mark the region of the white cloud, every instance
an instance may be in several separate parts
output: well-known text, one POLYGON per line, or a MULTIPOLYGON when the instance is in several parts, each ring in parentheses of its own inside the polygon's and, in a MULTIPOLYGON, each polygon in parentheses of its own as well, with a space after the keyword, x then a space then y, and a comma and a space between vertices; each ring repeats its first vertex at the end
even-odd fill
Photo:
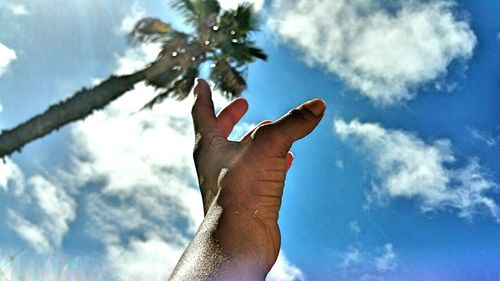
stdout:
POLYGON ((29 179, 28 183, 31 188, 31 192, 34 200, 39 208, 43 216, 41 225, 52 241, 55 246, 60 246, 62 242, 62 239, 69 229, 69 223, 73 221, 76 217, 75 209, 76 205, 73 198, 65 191, 63 186, 58 186, 39 175, 37 175, 29 179))
POLYGON ((275 0, 273 4, 269 22, 270 28, 285 41, 298 47, 304 54, 309 63, 323 66, 329 71, 336 74, 345 81, 348 85, 378 104, 389 105, 412 99, 414 95, 413 89, 446 74, 448 65, 455 59, 466 59, 471 57, 477 39, 467 23, 456 18, 452 11, 455 6, 452 1, 422 1, 408 0, 391 2, 392 12, 378 0, 341 0, 337 1, 315 0, 301 0, 297 1, 275 0))
POLYGON ((0 77, 7 71, 10 64, 17 58, 16 53, 15 51, 11 49, 4 45, 5 44, 0 43, 0 77))
POLYGON ((379 256, 375 258, 375 265, 377 270, 383 272, 395 269, 397 265, 396 261, 397 257, 397 256, 393 249, 393 245, 389 243, 384 245, 382 254, 379 256))
POLYGON ((116 32, 126 34, 132 31, 135 26, 136 23, 141 19, 147 16, 147 14, 146 10, 139 5, 137 1, 132 5, 130 14, 129 14, 123 19, 119 28, 116 32))
POLYGON ((306 280, 303 272, 296 266, 291 263, 287 258, 284 252, 281 251, 275 264, 269 273, 266 279, 268 281, 302 281, 306 280))
POLYGON ((343 254, 342 257, 341 266, 344 267, 349 267, 355 264, 357 264, 361 262, 362 260, 361 252, 357 248, 351 247, 348 251, 343 254))
POLYGON ((0 160, 0 189, 3 189, 5 191, 12 191, 16 194, 22 193, 24 189, 24 176, 22 172, 18 166, 7 157, 4 162, 0 160))
POLYGON ((180 254, 167 260, 167 255, 175 249, 177 253, 181 253, 188 242, 188 237, 194 234, 203 217, 203 211, 191 157, 194 137, 190 117, 190 100, 184 102, 168 101, 155 107, 153 111, 134 112, 154 95, 153 89, 140 85, 103 111, 94 114, 73 128, 74 150, 78 159, 74 172, 87 181, 101 183, 103 189, 88 196, 86 206, 89 222, 88 232, 105 244, 109 265, 121 273, 120 280, 133 280, 137 276, 152 276, 147 280, 155 280, 170 273, 180 254), (157 251, 148 251, 156 246, 168 251, 159 255, 157 251), (154 237, 143 241, 137 240, 143 235, 154 237), (156 263, 146 266, 152 259, 161 258, 156 263), (123 253, 122 258, 117 258, 117 252, 123 253))
POLYGON ((26 7, 22 4, 17 4, 11 3, 13 4, 9 4, 8 7, 12 14, 16 16, 24 16, 29 14, 29 13, 26 7))
POLYGON ((241 4, 247 2, 247 3, 251 3, 253 4, 256 11, 258 11, 262 9, 264 5, 265 0, 219 0, 219 2, 222 8, 227 10, 228 9, 236 9, 240 3, 241 4))
POLYGON ((384 280, 384 274, 397 268, 397 255, 391 243, 387 243, 380 247, 377 247, 371 250, 365 250, 358 242, 356 247, 352 246, 348 248, 348 250, 340 255, 340 267, 342 274, 342 280, 384 280))
MULTIPOLYGON (((75 209, 76 205, 73 198, 64 190, 63 186, 57 186, 45 178, 39 175, 35 175, 28 180, 28 187, 22 196, 24 200, 20 200, 16 210, 9 209, 8 214, 8 225, 19 237, 27 242, 37 251, 41 253, 51 252, 61 246, 63 238, 69 229, 69 225, 76 217, 75 209), (29 219, 27 219, 29 213, 35 212, 36 215, 29 215, 29 219)), ((17 194, 18 198, 22 194, 17 194)))
POLYGON ((496 148, 500 148, 500 134, 497 133, 497 135, 492 134, 475 129, 472 129, 471 132, 472 137, 477 140, 482 142, 485 144, 489 147, 496 148))
POLYGON ((167 280, 169 276, 183 252, 185 247, 175 246, 165 242, 162 239, 153 237, 145 241, 137 239, 132 239, 127 247, 116 246, 108 249, 109 260, 112 260, 112 266, 117 275, 118 280, 149 280, 154 281, 167 280))
POLYGON ((497 185, 490 180, 476 159, 470 160, 467 166, 460 168, 449 168, 455 161, 450 142, 444 139, 428 144, 413 134, 403 131, 386 129, 377 124, 369 123, 361 123, 356 120, 347 123, 342 120, 336 120, 334 125, 336 133, 345 141, 357 146, 366 152, 375 169, 375 176, 372 193, 369 198, 381 202, 389 198, 414 198, 419 200, 422 211, 428 211, 450 207, 458 210, 461 217, 470 218, 479 210, 487 210, 500 224, 500 213, 497 203, 487 194, 495 190, 497 185))
POLYGON ((37 251, 41 253, 48 252, 52 249, 49 241, 42 229, 38 226, 27 220, 23 217, 17 212, 12 210, 8 210, 7 215, 7 220, 9 227, 15 231, 20 238, 27 242, 37 251))

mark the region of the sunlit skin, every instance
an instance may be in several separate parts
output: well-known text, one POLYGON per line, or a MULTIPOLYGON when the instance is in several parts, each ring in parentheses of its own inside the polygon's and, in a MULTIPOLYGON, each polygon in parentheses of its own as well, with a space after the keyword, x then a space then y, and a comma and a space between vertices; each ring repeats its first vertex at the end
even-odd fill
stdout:
POLYGON ((196 136, 194 158, 204 205, 205 218, 193 240, 181 258, 172 275, 170 280, 264 280, 279 255, 281 236, 277 221, 280 208, 286 174, 293 161, 293 155, 289 151, 293 142, 306 136, 317 126, 323 116, 326 106, 322 100, 317 99, 307 102, 292 110, 275 122, 263 121, 254 129, 249 132, 238 142, 228 140, 229 134, 248 109, 248 103, 242 98, 234 100, 216 116, 209 86, 204 80, 199 79, 194 89, 196 97, 192 112, 196 136))

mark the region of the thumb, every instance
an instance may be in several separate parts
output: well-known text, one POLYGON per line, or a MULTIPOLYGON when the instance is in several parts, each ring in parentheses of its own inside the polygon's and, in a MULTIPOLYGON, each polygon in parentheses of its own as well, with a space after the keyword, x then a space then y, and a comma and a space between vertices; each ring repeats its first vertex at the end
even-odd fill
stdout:
MULTIPOLYGON (((264 126, 267 129, 260 133, 266 136, 263 136, 264 141, 268 143, 272 139, 273 144, 279 147, 279 153, 284 155, 287 153, 294 142, 306 136, 313 131, 323 117, 326 107, 326 105, 324 101, 320 99, 315 99, 304 103, 298 107, 290 111, 274 123, 264 126)), ((255 134, 259 134, 258 130, 255 134)))

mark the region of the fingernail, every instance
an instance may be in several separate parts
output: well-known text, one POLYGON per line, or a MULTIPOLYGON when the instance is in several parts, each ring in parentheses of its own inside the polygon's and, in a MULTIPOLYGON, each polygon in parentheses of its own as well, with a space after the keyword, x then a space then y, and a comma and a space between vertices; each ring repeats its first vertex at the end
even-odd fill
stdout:
POLYGON ((326 108, 326 104, 323 100, 319 99, 313 99, 313 100, 306 102, 303 106, 313 113, 316 117, 320 117, 324 112, 326 108))

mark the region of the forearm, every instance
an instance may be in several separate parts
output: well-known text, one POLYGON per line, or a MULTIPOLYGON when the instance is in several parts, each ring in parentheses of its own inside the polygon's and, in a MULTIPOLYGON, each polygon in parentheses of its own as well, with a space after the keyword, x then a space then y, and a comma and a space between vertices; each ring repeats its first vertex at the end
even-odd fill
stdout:
POLYGON ((256 229, 260 232, 259 226, 254 226, 253 218, 239 212, 214 204, 209 210, 199 230, 181 258, 170 279, 174 281, 179 280, 219 280, 230 281, 237 280, 260 281, 264 280, 274 261, 266 260, 266 247, 258 237, 266 234, 256 234, 256 229))

